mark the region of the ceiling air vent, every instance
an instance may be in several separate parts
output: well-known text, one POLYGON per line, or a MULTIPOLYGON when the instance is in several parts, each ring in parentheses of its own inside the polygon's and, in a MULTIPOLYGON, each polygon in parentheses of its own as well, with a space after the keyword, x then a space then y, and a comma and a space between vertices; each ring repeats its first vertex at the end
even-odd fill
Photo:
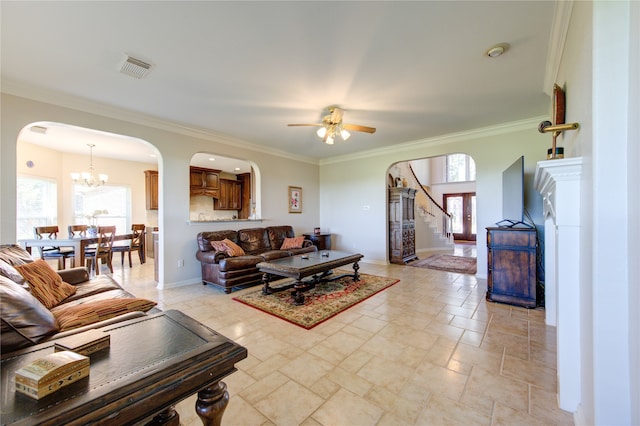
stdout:
POLYGON ((121 65, 120 72, 127 75, 140 79, 147 75, 152 65, 139 59, 126 55, 124 58, 121 65))

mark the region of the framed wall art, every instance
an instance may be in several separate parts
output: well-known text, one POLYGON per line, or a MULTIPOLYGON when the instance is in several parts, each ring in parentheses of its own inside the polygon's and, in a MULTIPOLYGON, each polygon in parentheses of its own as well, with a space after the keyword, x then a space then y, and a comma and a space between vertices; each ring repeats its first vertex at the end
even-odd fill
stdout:
POLYGON ((289 213, 302 213, 302 188, 300 187, 288 186, 288 201, 289 213))

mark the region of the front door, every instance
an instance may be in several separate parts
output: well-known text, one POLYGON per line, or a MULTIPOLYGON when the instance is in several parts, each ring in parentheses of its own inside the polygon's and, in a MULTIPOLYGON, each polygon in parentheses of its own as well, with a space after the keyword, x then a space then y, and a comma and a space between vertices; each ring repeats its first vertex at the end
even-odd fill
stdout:
POLYGON ((448 213, 452 215, 452 224, 454 240, 476 241, 476 195, 474 191, 473 193, 445 194, 443 202, 444 208, 448 213))

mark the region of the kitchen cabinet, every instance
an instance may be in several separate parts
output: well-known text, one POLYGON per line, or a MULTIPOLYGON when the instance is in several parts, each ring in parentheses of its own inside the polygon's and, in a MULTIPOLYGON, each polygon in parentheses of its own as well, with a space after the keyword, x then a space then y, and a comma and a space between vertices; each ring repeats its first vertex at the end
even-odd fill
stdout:
POLYGON ((220 189, 220 171, 218 170, 195 167, 191 166, 190 169, 190 195, 203 195, 210 196, 214 198, 218 198, 220 189))
POLYGON ((214 209, 219 210, 240 210, 242 207, 242 185, 241 181, 226 179, 220 179, 219 196, 214 201, 214 209))
POLYGON ((146 210, 158 210, 158 171, 152 170, 144 170, 145 178, 145 184, 146 206, 146 210))
POLYGON ((486 300, 500 302, 531 308, 536 308, 537 262, 537 241, 535 228, 501 228, 493 227, 487 229, 488 269, 487 291, 486 300))

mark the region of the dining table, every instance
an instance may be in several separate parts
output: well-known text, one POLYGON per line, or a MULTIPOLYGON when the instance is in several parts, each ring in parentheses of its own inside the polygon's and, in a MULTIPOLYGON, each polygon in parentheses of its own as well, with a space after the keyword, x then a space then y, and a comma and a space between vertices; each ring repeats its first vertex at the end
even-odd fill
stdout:
MULTIPOLYGON (((74 251, 74 255, 71 261, 71 267, 75 267, 76 264, 81 265, 85 265, 85 249, 93 244, 98 244, 98 236, 91 236, 89 237, 63 238, 51 239, 21 239, 17 241, 31 254, 33 247, 71 247, 74 251)), ((131 240, 133 237, 133 233, 114 235, 114 241, 122 241, 131 240)), ((144 238, 141 238, 141 249, 144 253, 144 238)))

